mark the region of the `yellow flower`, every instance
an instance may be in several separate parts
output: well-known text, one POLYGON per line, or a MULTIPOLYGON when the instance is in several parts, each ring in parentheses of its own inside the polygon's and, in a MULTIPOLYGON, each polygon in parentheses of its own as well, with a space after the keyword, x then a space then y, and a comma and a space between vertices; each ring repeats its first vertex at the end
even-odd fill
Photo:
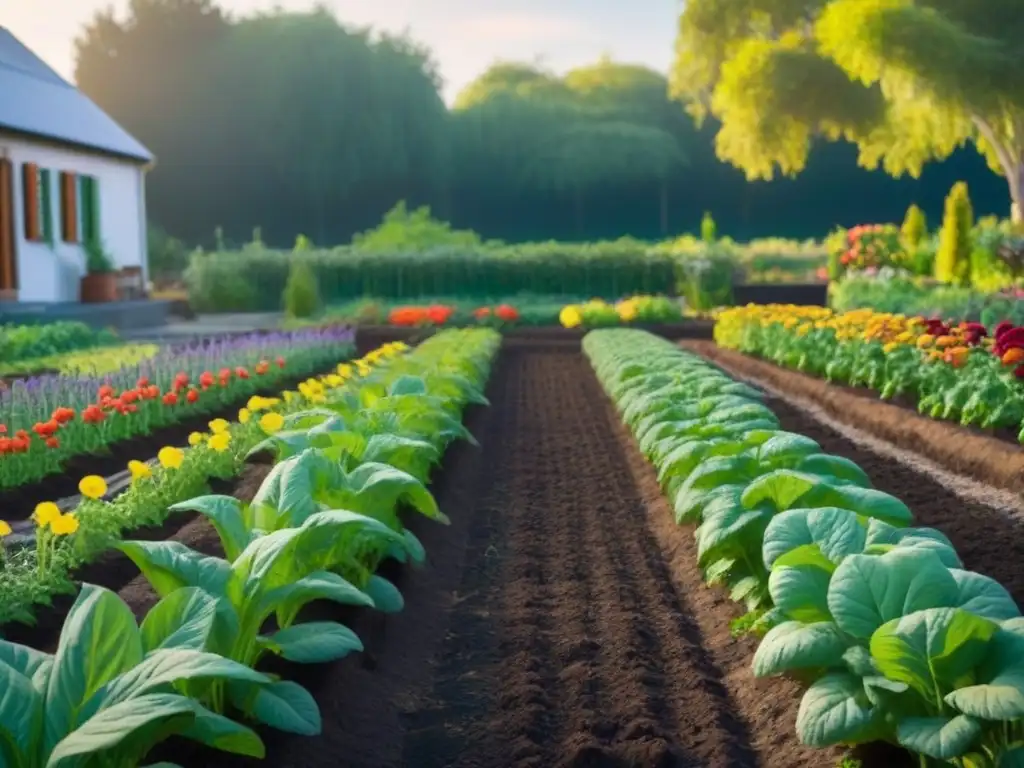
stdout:
POLYGON ((216 419, 208 423, 212 433, 217 434, 227 431, 230 425, 229 422, 224 419, 216 419))
POLYGON ((579 307, 575 305, 568 305, 562 309, 559 315, 559 320, 563 327, 572 328, 579 326, 582 322, 582 315, 579 307))
POLYGON ((159 462, 164 468, 171 469, 177 469, 181 467, 184 457, 184 453, 181 449, 169 446, 164 446, 158 453, 157 457, 159 462))
POLYGON ((192 446, 196 446, 202 443, 204 439, 204 434, 197 432, 192 432, 188 437, 188 443, 192 446))
POLYGON ((285 403, 290 403, 294 401, 299 394, 291 390, 282 392, 285 403))
POLYGON ((0 520, 0 539, 8 536, 12 534, 12 529, 10 525, 6 521, 0 520))
POLYGON ((128 464, 128 468, 132 476, 133 480, 137 480, 151 476, 152 472, 148 464, 144 462, 136 460, 131 460, 128 464))
POLYGON ((231 437, 229 433, 220 433, 210 438, 209 445, 215 452, 223 452, 227 450, 231 442, 231 437))
POLYGON ((50 526, 53 533, 57 535, 65 535, 73 533, 79 529, 79 521, 72 513, 65 515, 61 515, 52 521, 50 526))
POLYGON ((271 434, 280 430, 284 424, 284 418, 281 414, 274 412, 269 412, 260 417, 259 425, 262 430, 268 434, 271 434))
POLYGON ((337 366, 337 372, 340 376, 345 377, 351 377, 353 373, 353 369, 351 365, 342 363, 337 366))
POLYGON ((58 506, 52 502, 42 502, 36 505, 33 515, 35 521, 39 527, 45 527, 51 524, 53 520, 61 516, 61 512, 58 506))
POLYGON ((244 408, 239 411, 238 416, 238 421, 243 424, 248 423, 251 417, 251 413, 248 409, 244 408))
POLYGON ((919 336, 917 340, 916 347, 923 348, 930 345, 935 339, 933 335, 928 334, 924 334, 919 336))
POLYGON ((629 322, 637 318, 638 313, 638 309, 635 302, 631 300, 627 300, 617 304, 616 311, 622 321, 629 322))
POLYGON ((107 493, 107 485, 105 481, 102 477, 95 475, 91 475, 83 478, 78 485, 79 490, 82 495, 90 499, 99 499, 107 493))
POLYGON ((892 352, 900 346, 897 342, 889 342, 883 346, 883 352, 887 354, 892 352))

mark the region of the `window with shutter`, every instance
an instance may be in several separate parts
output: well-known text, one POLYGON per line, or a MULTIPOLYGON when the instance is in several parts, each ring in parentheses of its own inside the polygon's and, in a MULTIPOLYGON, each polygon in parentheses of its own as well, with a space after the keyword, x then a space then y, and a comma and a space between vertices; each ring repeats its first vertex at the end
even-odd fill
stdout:
POLYGON ((25 238, 29 241, 41 241, 43 237, 41 222, 40 189, 39 178, 39 169, 37 165, 30 163, 24 163, 22 167, 23 209, 25 238))
POLYGON ((62 240, 69 243, 78 243, 78 210, 77 176, 69 172, 61 172, 60 177, 61 228, 62 240))
POLYGON ((38 187, 40 199, 41 221, 42 239, 52 245, 54 241, 54 234, 52 180, 52 173, 47 169, 39 169, 39 183, 38 187))
POLYGON ((80 223, 81 241, 85 243, 101 241, 99 219, 99 186, 96 177, 80 175, 78 179, 78 187, 80 210, 80 223))

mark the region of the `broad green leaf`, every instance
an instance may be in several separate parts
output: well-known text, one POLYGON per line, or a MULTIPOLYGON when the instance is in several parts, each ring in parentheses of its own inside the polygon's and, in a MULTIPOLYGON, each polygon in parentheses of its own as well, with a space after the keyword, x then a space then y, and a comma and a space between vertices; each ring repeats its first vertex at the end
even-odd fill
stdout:
POLYGON ((817 442, 805 436, 788 432, 779 432, 761 445, 757 452, 758 461, 763 465, 775 468, 789 467, 795 468, 798 463, 806 457, 812 454, 820 453, 821 447, 817 442))
POLYGON ((870 478, 856 463, 844 457, 820 453, 805 456, 796 468, 800 472, 833 477, 866 488, 871 486, 870 478))
POLYGON ((277 613, 279 626, 289 626, 304 605, 314 600, 329 600, 341 604, 371 607, 375 604, 371 597, 336 573, 321 570, 312 572, 297 581, 263 592, 256 608, 256 615, 266 616, 273 612, 277 613))
POLYGON ((270 682, 268 677, 244 665, 213 653, 187 649, 178 648, 154 651, 138 664, 102 687, 83 710, 89 714, 132 699, 144 694, 156 692, 159 687, 178 681, 227 680, 261 684, 270 682))
POLYGON ((727 552, 756 550, 756 542, 760 540, 764 530, 771 518, 771 512, 766 509, 745 509, 741 506, 728 503, 725 497, 721 497, 715 504, 709 504, 705 509, 702 523, 696 533, 698 552, 698 564, 702 566, 718 555, 723 555, 727 552))
POLYGON ((977 666, 988 652, 989 641, 998 629, 997 624, 962 610, 951 608, 934 608, 916 611, 883 624, 871 637, 870 648, 873 660, 881 673, 889 679, 905 683, 916 690, 926 700, 930 700, 936 708, 940 703, 935 701, 936 692, 953 688, 956 681, 977 666))
POLYGON ((217 606, 217 598, 197 587, 185 587, 175 591, 163 598, 149 610, 140 626, 143 649, 147 653, 158 648, 185 648, 195 650, 204 650, 212 632, 217 606))
POLYGON ((375 609, 384 613, 399 613, 404 607, 404 599, 401 593, 393 583, 377 575, 372 575, 369 580, 364 591, 372 598, 375 609))
POLYGON ((802 505, 809 507, 837 507, 849 509, 863 516, 876 518, 898 526, 909 525, 914 519, 908 507, 901 501, 895 497, 875 489, 848 485, 839 486, 821 481, 801 499, 802 505))
POLYGON ((229 684, 228 689, 231 700, 238 708, 252 716, 256 720, 279 730, 306 736, 315 736, 321 732, 322 726, 320 711, 314 699, 306 689, 296 683, 289 681, 277 681, 269 685, 260 686, 229 684))
POLYGON ((405 541, 405 545, 402 549, 407 553, 410 561, 416 564, 421 564, 425 562, 426 558, 426 550, 418 538, 410 530, 406 529, 402 531, 402 536, 405 541))
POLYGON ((47 680, 53 665, 53 655, 28 647, 0 639, 0 663, 10 666, 13 670, 29 679, 38 690, 45 690, 47 680))
POLYGON ((791 509, 776 515, 766 529, 762 551, 765 566, 770 568, 777 558, 796 547, 808 544, 816 544, 825 557, 837 565, 846 556, 862 552, 866 541, 867 531, 852 511, 831 507, 823 507, 815 509, 791 509))
POLYGON ((31 741, 42 724, 40 720, 46 717, 42 694, 34 685, 30 677, 4 662, 0 662, 0 739, 7 737, 16 744, 21 752, 32 754, 31 741))
POLYGON ((897 738, 900 744, 912 751, 938 759, 947 761, 966 753, 981 733, 981 723, 965 714, 952 717, 910 717, 899 721, 897 728, 897 738))
POLYGON ((216 495, 204 495, 171 506, 169 511, 195 511, 206 517, 214 527, 220 538, 227 560, 233 560, 247 544, 250 535, 246 525, 242 503, 232 496, 216 495))
POLYGON ((445 524, 449 523, 448 518, 439 510, 435 499, 425 486, 422 481, 408 473, 386 464, 364 463, 348 474, 349 492, 356 502, 355 506, 343 502, 339 506, 369 515, 374 515, 378 511, 389 511, 394 509, 399 502, 405 501, 414 509, 429 518, 445 524))
POLYGON ((996 622, 1000 622, 1020 617, 1020 612, 1013 598, 1003 586, 991 578, 969 571, 953 568, 949 570, 957 584, 958 592, 955 605, 969 612, 996 622))
POLYGON ((170 735, 181 732, 194 722, 196 702, 177 694, 157 693, 134 698, 101 711, 56 743, 46 764, 46 768, 78 768, 81 757, 100 755, 129 741, 137 752, 146 753, 146 745, 155 745, 170 735))
POLYGON ((115 546, 127 555, 137 566, 160 597, 165 597, 181 587, 198 587, 214 595, 224 594, 231 576, 231 565, 223 559, 202 555, 179 541, 123 541, 115 546))
POLYGON ((64 624, 48 681, 45 705, 46 719, 45 742, 51 748, 72 730, 79 712, 90 698, 107 683, 140 663, 143 656, 142 641, 134 616, 126 604, 114 592, 85 583, 64 624))
POLYGON ((829 608, 828 592, 831 578, 834 578, 831 571, 816 565, 804 564, 789 567, 781 566, 777 563, 770 573, 768 582, 769 592, 777 609, 790 618, 804 623, 827 622, 833 620, 829 608))
POLYGON ((354 651, 363 651, 363 646, 357 635, 349 628, 334 622, 311 622, 291 626, 261 640, 266 647, 289 661, 301 663, 324 663, 340 659, 354 651))
POLYGON ((993 636, 983 660, 976 672, 977 684, 962 687, 947 694, 945 698, 946 703, 961 712, 984 720, 999 721, 1009 721, 1024 717, 1024 638, 1006 630, 999 630, 993 636))
POLYGON ((855 637, 867 640, 882 624, 920 610, 954 605, 958 586, 949 571, 934 553, 913 549, 896 549, 880 556, 852 555, 843 560, 832 576, 828 594, 829 611, 841 629, 855 637))
POLYGON ((690 489, 683 487, 676 494, 674 500, 675 521, 679 524, 700 522, 707 506, 712 504, 726 506, 732 506, 737 505, 743 491, 743 485, 734 483, 719 486, 710 490, 690 489))
POLYGON ((222 751, 261 759, 265 757, 265 747, 258 735, 250 729, 235 722, 228 718, 210 711, 194 702, 195 720, 181 732, 182 736, 222 751))
POLYGON ((792 670, 836 666, 849 645, 832 621, 804 624, 794 621, 787 621, 772 628, 761 641, 754 657, 753 668, 756 677, 766 677, 792 670))
POLYGON ((817 476, 786 469, 780 469, 762 475, 751 482, 743 493, 742 502, 745 507, 750 508, 767 503, 771 504, 777 512, 787 510, 794 506, 798 500, 821 480, 817 476))
POLYGON ((822 747, 843 743, 857 743, 870 736, 882 719, 882 713, 867 700, 859 678, 843 671, 828 674, 814 682, 803 695, 798 712, 796 728, 801 742, 809 746, 822 747))

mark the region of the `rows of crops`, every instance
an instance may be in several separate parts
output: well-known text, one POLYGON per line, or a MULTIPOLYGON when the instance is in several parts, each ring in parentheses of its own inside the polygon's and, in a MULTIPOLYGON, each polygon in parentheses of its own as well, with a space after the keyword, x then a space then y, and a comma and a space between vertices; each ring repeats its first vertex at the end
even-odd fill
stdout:
POLYGON ((626 329, 589 333, 583 345, 599 377, 658 474, 663 489, 673 502, 677 522, 695 524, 700 568, 709 584, 726 586, 732 598, 747 605, 751 629, 765 633, 754 660, 755 676, 796 675, 807 684, 795 728, 802 742, 818 747, 889 740, 919 755, 922 766, 930 759, 966 766, 1011 766, 1023 760, 1024 676, 1024 620, 1008 591, 990 578, 965 570, 949 539, 935 529, 913 527, 910 510, 898 498, 874 489, 862 469, 844 457, 825 454, 813 439, 783 431, 757 391, 735 381, 701 359, 650 335, 626 329))
POLYGON ((220 750, 255 756, 263 755, 261 739, 241 719, 300 734, 317 734, 321 720, 316 703, 302 686, 254 670, 259 658, 270 653, 301 664, 331 661, 361 648, 359 638, 340 622, 301 622, 299 610, 313 599, 394 612, 402 608, 401 594, 375 571, 384 558, 420 563, 425 555, 416 537, 404 528, 396 511, 401 502, 442 523, 446 520, 424 484, 450 441, 471 438, 459 420, 463 407, 484 401, 482 391, 499 339, 491 330, 442 333, 406 355, 401 345, 388 346, 356 362, 350 370, 305 383, 296 394, 254 403, 259 414, 235 424, 211 423, 211 431, 186 452, 169 447, 159 452, 159 467, 137 466, 131 490, 111 505, 100 500, 102 479, 84 478, 82 506, 66 514, 45 503, 36 510, 37 548, 26 550, 3 571, 37 576, 35 596, 52 584, 51 570, 65 568, 84 540, 111 535, 111 526, 129 527, 133 516, 159 499, 161 508, 188 484, 183 475, 208 472, 207 462, 220 454, 275 462, 250 504, 226 495, 180 499, 169 511, 196 510, 211 522, 219 535, 223 557, 203 555, 176 541, 107 541, 133 559, 160 599, 139 622, 115 592, 86 583, 67 617, 55 654, 0 640, 0 668, 8 695, 0 700, 3 750, 8 765, 137 765, 156 743, 175 733, 220 750))

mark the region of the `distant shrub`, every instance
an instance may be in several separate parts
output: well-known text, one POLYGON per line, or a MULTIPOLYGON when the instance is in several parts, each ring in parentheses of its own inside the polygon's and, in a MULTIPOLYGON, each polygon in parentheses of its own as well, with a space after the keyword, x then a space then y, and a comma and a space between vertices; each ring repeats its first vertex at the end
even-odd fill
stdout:
POLYGON ((705 243, 710 244, 714 243, 717 238, 717 226, 715 220, 710 212, 705 212, 702 219, 701 226, 701 238, 705 243))
POLYGON ((478 233, 468 230, 453 230, 450 224, 433 218, 429 207, 424 206, 408 212, 405 201, 401 201, 385 214, 379 227, 355 235, 351 243, 360 250, 379 251, 423 250, 444 246, 454 246, 471 247, 483 245, 478 233))
POLYGON ((973 218, 973 212, 966 183, 958 182, 952 188, 945 202, 944 216, 935 263, 934 277, 944 283, 963 286, 970 283, 973 218))
POLYGON ((304 258, 296 257, 292 261, 284 291, 283 298, 286 313, 289 317, 299 319, 312 317, 319 311, 321 303, 317 278, 308 260, 304 258))

